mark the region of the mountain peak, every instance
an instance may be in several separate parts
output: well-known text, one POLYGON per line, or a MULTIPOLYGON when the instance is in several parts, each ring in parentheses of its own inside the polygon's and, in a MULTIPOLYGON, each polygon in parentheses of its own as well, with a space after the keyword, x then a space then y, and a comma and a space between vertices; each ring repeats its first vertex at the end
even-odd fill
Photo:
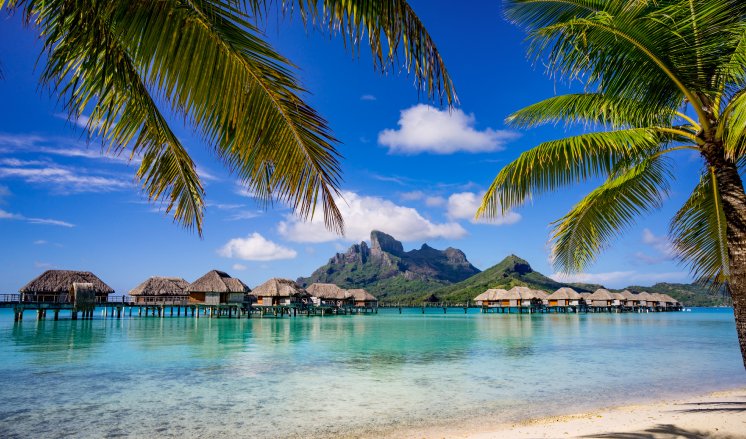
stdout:
POLYGON ((527 261, 513 254, 511 254, 503 259, 500 263, 497 264, 497 267, 501 267, 504 271, 509 272, 520 274, 526 274, 530 273, 534 271, 530 265, 527 261))
POLYGON ((371 244, 371 252, 375 254, 383 252, 399 255, 404 252, 402 243, 390 235, 380 231, 374 230, 370 234, 371 244))

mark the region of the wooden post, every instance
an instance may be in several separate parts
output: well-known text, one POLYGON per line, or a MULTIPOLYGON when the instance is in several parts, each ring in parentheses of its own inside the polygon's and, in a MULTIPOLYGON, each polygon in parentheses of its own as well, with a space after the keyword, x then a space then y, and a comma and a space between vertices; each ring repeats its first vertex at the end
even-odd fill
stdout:
POLYGON ((77 320, 78 314, 79 313, 75 310, 73 310, 71 316, 72 320, 77 320))
POLYGON ((59 318, 59 310, 56 309, 53 311, 54 315, 54 319, 56 322, 59 318))

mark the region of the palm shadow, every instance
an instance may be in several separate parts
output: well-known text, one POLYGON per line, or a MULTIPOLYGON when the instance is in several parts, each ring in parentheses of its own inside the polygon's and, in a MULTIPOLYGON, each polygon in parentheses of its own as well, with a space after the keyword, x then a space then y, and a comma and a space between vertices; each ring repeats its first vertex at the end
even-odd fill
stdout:
POLYGON ((685 429, 671 424, 660 424, 647 429, 634 432, 617 432, 589 435, 580 437, 587 438, 631 439, 742 439, 744 438, 728 435, 718 434, 705 431, 685 429))

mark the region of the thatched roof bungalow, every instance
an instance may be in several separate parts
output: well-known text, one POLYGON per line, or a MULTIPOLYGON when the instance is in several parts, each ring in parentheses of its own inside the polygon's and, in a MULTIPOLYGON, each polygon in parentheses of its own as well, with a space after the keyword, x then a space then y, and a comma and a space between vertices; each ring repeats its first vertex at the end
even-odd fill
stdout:
POLYGON ((135 303, 148 303, 159 304, 170 303, 170 304, 188 301, 190 293, 188 291, 189 283, 184 278, 152 276, 133 289, 128 293, 132 298, 135 303))
POLYGON ((562 287, 557 290, 551 294, 547 297, 549 307, 579 306, 579 302, 582 296, 573 289, 568 287, 562 287))
POLYGON ((237 278, 233 278, 224 272, 216 270, 211 270, 191 284, 186 289, 189 294, 189 303, 202 303, 210 305, 215 305, 223 303, 242 303, 251 289, 237 278))
POLYGON ((508 292, 504 289, 489 289, 474 298, 475 303, 479 306, 499 306, 501 298, 508 292))
POLYGON ((625 290, 620 293, 624 298, 622 305, 630 307, 636 307, 640 306, 640 302, 639 295, 632 292, 628 290, 625 290))
POLYGON ((72 302, 72 296, 71 292, 74 283, 91 284, 95 295, 96 302, 105 302, 109 294, 113 294, 114 290, 91 272, 85 271, 61 270, 47 270, 24 286, 19 291, 22 295, 22 301, 31 301, 54 302, 68 303, 72 302))
POLYGON ((510 305, 513 306, 526 306, 526 307, 543 303, 543 299, 547 297, 546 293, 542 291, 532 289, 528 287, 520 286, 516 286, 508 291, 513 292, 519 295, 519 300, 518 305, 510 305))
POLYGON ((592 294, 593 293, 585 292, 578 293, 581 297, 580 301, 583 303, 587 304, 585 305, 589 305, 591 304, 591 300, 590 297, 592 294))
POLYGON ((257 304, 263 306, 288 305, 298 303, 310 296, 308 292, 293 281, 288 279, 273 278, 254 288, 251 294, 257 298, 257 304))
POLYGON ((312 301, 316 305, 330 305, 335 306, 354 305, 355 301, 350 292, 334 284, 328 283, 314 283, 307 287, 306 290, 310 296, 312 301))
POLYGON ((378 307, 378 299, 373 295, 366 290, 358 288, 360 289, 351 289, 347 291, 351 294, 353 298, 355 306, 360 307, 378 307))
POLYGON ((640 302, 640 306, 644 307, 648 307, 655 306, 653 303, 655 302, 651 294, 645 291, 641 292, 637 295, 640 302))
POLYGON ((611 292, 610 294, 613 300, 612 302, 612 306, 619 306, 623 305, 626 301, 626 300, 625 296, 621 293, 615 292, 611 292))
POLYGON ((590 305, 595 306, 601 307, 612 306, 614 299, 609 291, 602 288, 598 288, 594 293, 590 294, 586 301, 590 300, 590 305))
POLYGON ((516 307, 520 306, 522 298, 521 293, 523 288, 529 289, 526 287, 514 287, 509 290, 502 290, 498 293, 497 297, 499 306, 504 307, 516 307))

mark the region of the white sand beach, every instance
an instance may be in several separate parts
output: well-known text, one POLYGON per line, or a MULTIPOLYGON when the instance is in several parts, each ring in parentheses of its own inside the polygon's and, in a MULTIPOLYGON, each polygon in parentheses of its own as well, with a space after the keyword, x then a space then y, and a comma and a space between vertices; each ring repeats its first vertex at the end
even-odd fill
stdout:
POLYGON ((473 439, 562 438, 672 439, 677 438, 692 438, 725 439, 746 438, 746 388, 732 390, 643 404, 603 409, 597 411, 525 421, 517 423, 493 425, 470 423, 466 426, 440 427, 397 432, 387 437, 396 438, 464 438, 473 439))

